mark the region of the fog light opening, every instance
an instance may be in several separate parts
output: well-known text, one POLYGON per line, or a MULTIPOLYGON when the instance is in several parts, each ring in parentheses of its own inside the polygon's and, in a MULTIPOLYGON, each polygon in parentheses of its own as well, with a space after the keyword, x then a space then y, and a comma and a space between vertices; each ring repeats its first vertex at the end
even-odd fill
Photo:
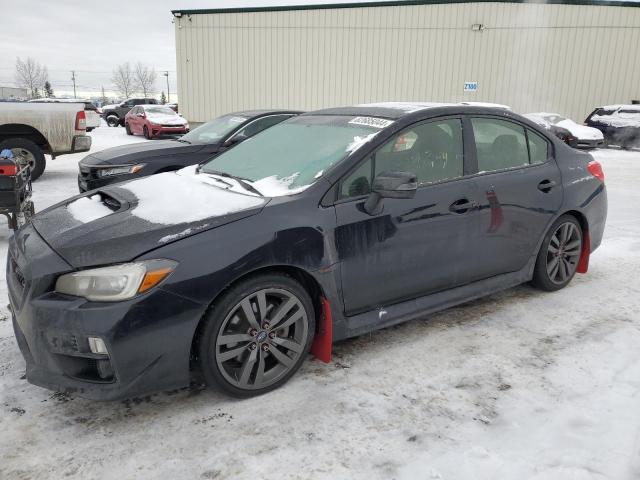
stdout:
POLYGON ((97 372, 101 379, 106 380, 112 380, 114 377, 114 371, 110 360, 106 359, 100 359, 102 360, 97 360, 96 365, 97 372))
POLYGON ((90 351, 95 354, 108 354, 106 346, 104 342, 101 338, 95 337, 88 337, 88 340, 90 351))

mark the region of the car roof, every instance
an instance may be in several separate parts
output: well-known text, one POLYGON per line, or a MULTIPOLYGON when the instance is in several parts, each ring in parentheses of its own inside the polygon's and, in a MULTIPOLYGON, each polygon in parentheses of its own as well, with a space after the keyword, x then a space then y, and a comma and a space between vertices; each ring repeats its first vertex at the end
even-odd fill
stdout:
POLYGON ((616 110, 621 109, 639 111, 640 113, 640 104, 615 104, 611 105, 607 105, 598 107, 596 109, 616 110))
POLYGON ((433 111, 439 110, 446 113, 463 113, 467 112, 472 113, 512 113, 509 107, 504 105, 475 102, 449 103, 433 102, 375 102, 377 103, 360 104, 352 106, 323 109, 307 113, 306 115, 333 115, 356 116, 368 116, 385 118, 395 120, 407 117, 418 112, 433 111))
POLYGON ((297 110, 277 109, 257 109, 253 110, 249 110, 233 112, 226 115, 233 115, 246 117, 251 118, 269 115, 278 114, 288 114, 299 115, 305 112, 297 110))

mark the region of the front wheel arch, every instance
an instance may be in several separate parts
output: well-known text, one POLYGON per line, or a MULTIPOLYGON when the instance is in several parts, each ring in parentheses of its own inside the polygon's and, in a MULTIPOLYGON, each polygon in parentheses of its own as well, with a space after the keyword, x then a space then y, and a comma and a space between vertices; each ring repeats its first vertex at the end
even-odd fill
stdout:
POLYGON ((194 370, 198 368, 198 353, 199 341, 205 322, 206 315, 213 307, 218 299, 227 291, 236 285, 249 279, 255 276, 272 273, 278 273, 288 275, 298 282, 307 292, 311 298, 313 304, 315 315, 315 327, 317 332, 321 325, 321 317, 323 310, 322 301, 326 296, 321 286, 313 276, 303 269, 298 267, 281 265, 259 268, 242 275, 230 282, 222 289, 217 294, 210 302, 205 312, 200 318, 192 339, 190 355, 190 370, 194 370))

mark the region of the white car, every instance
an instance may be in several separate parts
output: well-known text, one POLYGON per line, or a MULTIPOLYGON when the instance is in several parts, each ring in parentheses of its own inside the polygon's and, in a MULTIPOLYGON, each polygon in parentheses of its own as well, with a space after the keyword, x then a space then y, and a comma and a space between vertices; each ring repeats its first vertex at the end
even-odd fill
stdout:
POLYGON ((602 132, 595 128, 579 124, 556 113, 539 112, 539 113, 530 114, 537 116, 558 127, 567 129, 573 136, 577 138, 577 148, 595 148, 604 146, 604 138, 602 132))

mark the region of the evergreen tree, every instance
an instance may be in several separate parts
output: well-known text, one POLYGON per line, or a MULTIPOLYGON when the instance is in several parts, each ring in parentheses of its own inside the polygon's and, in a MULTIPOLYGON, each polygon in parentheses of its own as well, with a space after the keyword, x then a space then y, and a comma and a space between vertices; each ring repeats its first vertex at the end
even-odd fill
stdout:
POLYGON ((160 103, 164 105, 165 103, 166 105, 166 97, 164 91, 162 91, 161 94, 160 103))
POLYGON ((54 92, 51 85, 49 81, 47 80, 44 84, 44 96, 48 98, 55 97, 54 92))

